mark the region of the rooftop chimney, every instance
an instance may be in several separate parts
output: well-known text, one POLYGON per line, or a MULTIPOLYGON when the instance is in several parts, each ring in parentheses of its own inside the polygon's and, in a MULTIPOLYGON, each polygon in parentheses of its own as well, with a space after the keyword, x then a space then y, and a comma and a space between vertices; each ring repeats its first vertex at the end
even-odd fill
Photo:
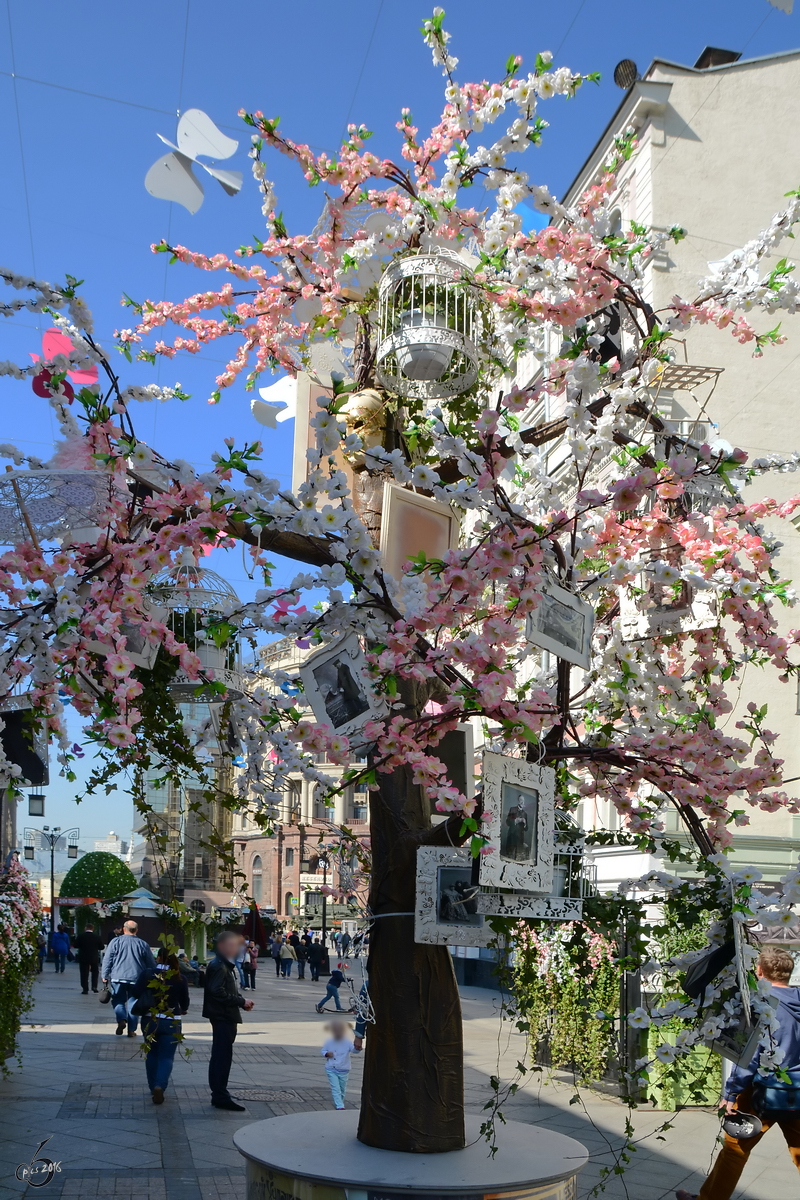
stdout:
POLYGON ((713 67, 728 64, 738 61, 741 57, 741 53, 714 47, 706 47, 701 54, 694 66, 695 69, 703 70, 713 67))

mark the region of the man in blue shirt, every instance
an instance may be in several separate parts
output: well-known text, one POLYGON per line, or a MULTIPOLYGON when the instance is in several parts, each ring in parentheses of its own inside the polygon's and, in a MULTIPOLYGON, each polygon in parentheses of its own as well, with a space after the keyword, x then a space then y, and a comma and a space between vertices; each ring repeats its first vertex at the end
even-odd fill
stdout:
POLYGON ((134 996, 134 987, 143 971, 156 971, 156 963, 150 948, 144 940, 138 937, 138 926, 135 921, 129 920, 124 923, 122 936, 113 937, 106 950, 102 965, 103 984, 110 985, 115 1014, 117 1018, 116 1035, 121 1036, 127 1027, 129 1037, 135 1037, 139 1018, 129 1012, 128 1002, 134 996))
MULTIPOLYGON (((729 1114, 738 1109, 745 1113, 753 1113, 754 1086, 758 1088, 758 1073, 761 1051, 766 1047, 783 1050, 781 1069, 796 1076, 800 1073, 800 988, 790 987, 789 982, 794 966, 794 958, 782 948, 768 947, 759 954, 755 974, 771 984, 779 1001, 776 1014, 777 1030, 765 1037, 748 1066, 734 1069, 728 1079, 723 1092, 723 1104, 729 1114)), ((752 1137, 733 1137, 726 1133, 724 1143, 711 1172, 703 1184, 697 1198, 682 1189, 676 1192, 676 1200, 730 1200, 753 1148, 775 1123, 780 1127, 795 1166, 800 1170, 800 1111, 786 1110, 763 1115, 761 1132, 752 1137)))

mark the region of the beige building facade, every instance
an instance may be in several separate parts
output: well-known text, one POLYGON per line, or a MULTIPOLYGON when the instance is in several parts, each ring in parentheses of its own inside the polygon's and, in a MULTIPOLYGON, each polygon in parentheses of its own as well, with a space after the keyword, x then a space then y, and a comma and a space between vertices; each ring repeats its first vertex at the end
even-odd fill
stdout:
MULTIPOLYGON (((598 177, 617 137, 633 126, 639 148, 620 171, 612 206, 619 229, 629 230, 631 221, 664 231, 677 224, 687 230, 687 237, 650 261, 645 296, 657 313, 677 294, 692 300, 711 266, 757 235, 785 204, 784 194, 800 185, 800 50, 746 61, 726 51, 706 50, 694 67, 657 59, 630 89, 561 202, 569 206, 598 177)), ((789 342, 754 359, 751 346, 738 344, 731 332, 709 325, 692 327, 676 361, 702 368, 697 383, 660 391, 658 409, 673 432, 712 442, 720 437, 755 458, 800 449, 797 397, 800 386, 800 317, 756 312, 749 315, 758 333, 773 329, 778 321, 789 342)), ((782 685, 775 671, 749 666, 726 726, 731 735, 748 701, 768 705, 767 726, 779 734, 777 754, 785 760, 785 779, 800 778, 800 722, 797 680, 782 685)), ((784 811, 770 815, 753 808, 749 826, 736 833, 734 855, 741 862, 757 865, 767 879, 778 879, 800 852, 800 818, 784 811)), ((638 853, 615 850, 599 855, 600 882, 636 877, 650 865, 638 853)), ((782 501, 800 490, 800 473, 769 473, 747 486, 744 499, 751 502, 768 495, 782 501)), ((773 530, 782 541, 781 575, 800 583, 800 531, 788 522, 777 522, 773 530)), ((584 823, 614 827, 616 815, 601 803, 595 812, 585 805, 584 823)), ((800 623, 798 609, 775 607, 781 633, 800 623)), ((792 257, 793 242, 783 242, 766 266, 766 272, 785 254, 792 257)), ((800 795, 800 780, 785 787, 790 795, 800 795)), ((669 814, 668 831, 677 831, 677 817, 669 814)))

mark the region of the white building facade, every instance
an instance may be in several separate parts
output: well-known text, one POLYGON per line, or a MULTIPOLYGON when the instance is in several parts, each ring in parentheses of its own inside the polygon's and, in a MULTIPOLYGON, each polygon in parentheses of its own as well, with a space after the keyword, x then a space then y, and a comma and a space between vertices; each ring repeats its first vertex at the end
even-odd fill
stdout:
MULTIPOLYGON (((684 240, 653 259, 647 271, 646 298, 657 313, 677 294, 692 300, 710 267, 756 235, 784 205, 784 194, 800 185, 800 50, 746 61, 729 52, 708 49, 693 68, 657 59, 630 89, 561 201, 569 206, 597 179, 617 137, 633 126, 639 148, 620 170, 612 205, 618 228, 627 232, 633 222, 663 231, 680 224, 688 233, 684 240)), ((658 410, 674 433, 688 435, 699 442, 721 438, 755 458, 800 449, 796 396, 800 388, 800 317, 781 314, 788 343, 754 359, 750 346, 740 346, 730 332, 710 325, 693 327, 685 337, 684 353, 676 362, 703 369, 659 393, 658 410)), ((775 672, 750 666, 726 726, 731 735, 748 701, 768 705, 767 726, 779 734, 777 754, 785 760, 784 776, 788 781, 800 778, 800 709, 797 682, 780 683, 775 672)), ((756 865, 769 881, 784 873, 800 852, 800 816, 747 809, 751 824, 736 832, 733 854, 740 862, 756 865)), ((596 853, 601 890, 638 875, 655 864, 636 852, 610 847, 596 853)), ((749 485, 744 496, 750 502, 768 495, 782 501, 800 490, 800 474, 770 474, 749 485)), ((772 529, 782 541, 781 576, 800 582, 800 531, 786 521, 772 529)), ((581 817, 586 827, 616 828, 618 818, 607 802, 586 803, 581 817)), ((797 609, 775 609, 781 634, 800 623, 797 609)), ((751 319, 759 333, 773 328, 779 318, 756 313, 751 319)), ((667 832, 677 833, 677 814, 667 815, 667 832)), ((784 243, 765 270, 793 247, 784 243)), ((800 781, 786 786, 789 795, 800 795, 800 781)), ((553 446, 553 469, 560 452, 553 446)), ((542 412, 541 420, 561 415, 542 412)))

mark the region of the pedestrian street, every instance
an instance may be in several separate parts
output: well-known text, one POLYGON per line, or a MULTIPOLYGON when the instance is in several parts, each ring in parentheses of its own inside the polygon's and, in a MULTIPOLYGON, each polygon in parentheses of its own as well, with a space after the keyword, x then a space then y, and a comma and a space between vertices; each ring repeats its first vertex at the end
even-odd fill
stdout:
MULTIPOLYGON (((116 1037, 113 1010, 80 993, 77 964, 68 964, 61 976, 48 963, 34 985, 35 1008, 27 1014, 21 1035, 22 1067, 9 1059, 10 1076, 0 1083, 4 1135, 0 1147, 0 1200, 13 1197, 112 1197, 116 1200, 245 1200, 244 1162, 232 1145, 232 1134, 242 1125, 287 1113, 332 1107, 320 1053, 327 1017, 314 1014, 314 1003, 324 994, 324 983, 278 978, 268 961, 258 969, 254 1011, 245 1014, 234 1049, 231 1093, 247 1107, 244 1114, 212 1109, 207 1086, 210 1028, 200 1015, 202 992, 191 988, 191 1007, 184 1024, 189 1059, 179 1053, 164 1105, 154 1107, 147 1090, 140 1038, 116 1037), (45 1138, 50 1139, 41 1153, 61 1166, 47 1186, 37 1189, 14 1176, 18 1166, 29 1162, 45 1138)), ((590 1164, 579 1178, 579 1200, 598 1182, 601 1167, 611 1162, 607 1149, 621 1145, 625 1111, 616 1101, 594 1092, 583 1106, 568 1103, 574 1091, 566 1082, 546 1083, 536 1074, 504 1108, 509 1119, 542 1125, 577 1138, 591 1151, 590 1164)), ((711 1160, 717 1119, 710 1111, 693 1109, 678 1114, 665 1141, 641 1140, 626 1184, 631 1200, 667 1200, 679 1186, 695 1191, 711 1160)), ((479 988, 463 988, 467 1108, 477 1115, 490 1097, 489 1076, 497 1072, 498 1046, 509 1070, 523 1049, 520 1037, 505 1027, 498 1041, 498 994, 479 988)), ((749 1200, 796 1200, 796 1173, 777 1129, 754 1150, 737 1196, 749 1200)), ((666 1118, 644 1107, 634 1115, 639 1140, 666 1118)), ((354 1055, 346 1106, 356 1108, 361 1084, 362 1060, 354 1055)), ((626 1196, 622 1180, 612 1179, 604 1194, 612 1200, 626 1196)))

